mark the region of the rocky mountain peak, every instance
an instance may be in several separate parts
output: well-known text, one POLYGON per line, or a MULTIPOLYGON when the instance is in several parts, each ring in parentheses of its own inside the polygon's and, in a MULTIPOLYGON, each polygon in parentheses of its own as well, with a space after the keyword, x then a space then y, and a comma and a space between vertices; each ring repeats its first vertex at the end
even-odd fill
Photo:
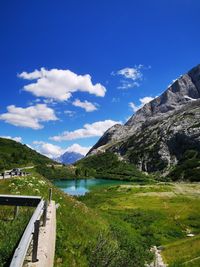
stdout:
POLYGON ((56 161, 63 164, 72 164, 84 157, 85 156, 81 154, 76 152, 71 152, 67 151, 59 157, 54 160, 56 161))
POLYGON ((150 102, 146 104, 139 110, 129 119, 125 125, 130 126, 140 123, 144 122, 148 118, 159 117, 167 113, 178 109, 188 102, 193 101, 200 98, 200 65, 198 65, 195 67, 186 74, 183 75, 177 79, 158 97, 154 99, 150 102))
POLYGON ((165 117, 171 116, 176 112, 181 109, 186 105, 200 99, 200 66, 199 64, 187 73, 181 76, 177 79, 158 97, 157 97, 150 102, 146 104, 140 109, 123 125, 115 125, 106 131, 104 134, 89 152, 88 154, 94 154, 99 152, 103 152, 107 149, 112 146, 119 141, 123 141, 127 139, 135 133, 141 130, 143 125, 147 123, 150 124, 156 121, 163 121, 165 117))

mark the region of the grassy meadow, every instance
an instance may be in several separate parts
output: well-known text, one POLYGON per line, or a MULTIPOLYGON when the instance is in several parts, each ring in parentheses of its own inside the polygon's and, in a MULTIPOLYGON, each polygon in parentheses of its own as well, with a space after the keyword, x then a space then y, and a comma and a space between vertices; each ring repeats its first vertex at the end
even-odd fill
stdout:
MULTIPOLYGON (((57 232, 55 266, 84 267, 141 267, 153 261, 154 255, 150 252, 150 248, 155 245, 162 247, 162 255, 164 260, 171 267, 179 266, 194 267, 199 267, 200 219, 200 184, 172 183, 158 183, 142 185, 136 184, 111 186, 96 188, 91 192, 81 197, 74 198, 65 194, 51 184, 52 183, 31 169, 31 174, 26 177, 18 177, 11 179, 0 181, 0 194, 5 193, 21 195, 40 195, 47 199, 49 187, 53 187, 53 198, 57 204, 57 232), (193 234, 193 237, 188 237, 187 234, 193 234)), ((5 233, 9 230, 11 233, 16 231, 15 225, 23 230, 26 224, 24 215, 22 210, 10 228, 10 221, 4 221, 0 217, 0 223, 5 224, 0 229, 1 244, 0 242, 0 259, 5 251, 8 251, 5 258, 8 261, 12 254, 12 250, 16 245, 16 238, 9 243, 8 238, 5 233), (5 250, 8 245, 11 250, 5 250)), ((0 266, 6 266, 5 261, 0 263, 0 266)), ((7 216, 11 216, 11 211, 9 211, 7 216)))
POLYGON ((120 228, 125 229, 123 239, 127 234, 127 238, 131 235, 138 238, 138 242, 142 242, 144 246, 150 247, 154 245, 162 247, 162 255, 165 262, 172 266, 192 266, 199 267, 200 245, 200 184, 191 184, 179 183, 175 184, 169 183, 170 184, 140 185, 120 186, 101 189, 90 193, 83 197, 79 197, 86 205, 98 211, 101 215, 109 221, 111 228, 120 232, 120 228), (195 237, 188 237, 187 234, 193 234, 195 237))
MULTIPOLYGON (((49 188, 53 188, 53 198, 56 202, 57 206, 57 230, 56 245, 55 266, 67 266, 71 267, 76 266, 84 267, 89 266, 94 266, 93 263, 96 262, 96 257, 99 257, 99 262, 105 262, 109 256, 109 252, 110 248, 116 249, 118 243, 109 236, 109 226, 106 220, 100 217, 96 212, 89 208, 84 204, 69 196, 63 193, 55 187, 47 180, 33 170, 29 170, 32 172, 29 176, 23 177, 17 177, 12 179, 0 180, 0 194, 33 195, 43 196, 47 200, 49 188), (101 242, 106 240, 106 245, 102 250, 100 246, 96 252, 97 243, 101 244, 101 242)), ((4 222, 4 227, 0 229, 0 237, 2 237, 0 245, 0 259, 2 259, 4 251, 8 251, 7 252, 4 261, 0 260, 0 266, 7 266, 7 265, 15 247, 20 235, 15 240, 11 240, 6 236, 7 230, 10 230, 10 236, 16 232, 17 223, 21 225, 22 233, 25 226, 21 221, 24 215, 20 213, 17 220, 15 221, 16 227, 10 227, 8 223, 4 222), (9 251, 6 247, 10 247, 9 251)), ((115 259, 113 255, 113 262, 115 259)))

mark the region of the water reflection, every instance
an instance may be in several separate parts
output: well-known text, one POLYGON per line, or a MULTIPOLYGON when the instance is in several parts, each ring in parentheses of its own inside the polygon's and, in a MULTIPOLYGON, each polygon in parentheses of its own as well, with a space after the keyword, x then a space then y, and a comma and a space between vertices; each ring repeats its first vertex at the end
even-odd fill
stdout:
POLYGON ((103 179, 96 179, 92 178, 94 179, 78 179, 58 180, 54 180, 54 184, 58 187, 64 192, 73 196, 79 196, 84 195, 88 192, 92 190, 92 188, 97 187, 103 186, 107 186, 123 184, 129 184, 130 182, 121 181, 117 180, 103 179))

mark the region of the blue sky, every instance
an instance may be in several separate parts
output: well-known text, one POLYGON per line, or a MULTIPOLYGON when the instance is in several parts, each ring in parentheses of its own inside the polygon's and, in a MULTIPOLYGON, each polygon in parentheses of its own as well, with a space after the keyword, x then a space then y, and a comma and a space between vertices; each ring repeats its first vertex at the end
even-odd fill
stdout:
POLYGON ((1 68, 0 91, 0 136, 20 137, 23 143, 27 144, 50 156, 56 156, 68 149, 84 152, 97 141, 101 134, 110 126, 117 122, 123 122, 142 105, 165 90, 172 80, 200 63, 200 36, 199 32, 200 22, 200 2, 196 0, 142 0, 138 1, 130 0, 61 0, 57 1, 49 0, 8 0, 0 2, 0 59, 1 68))

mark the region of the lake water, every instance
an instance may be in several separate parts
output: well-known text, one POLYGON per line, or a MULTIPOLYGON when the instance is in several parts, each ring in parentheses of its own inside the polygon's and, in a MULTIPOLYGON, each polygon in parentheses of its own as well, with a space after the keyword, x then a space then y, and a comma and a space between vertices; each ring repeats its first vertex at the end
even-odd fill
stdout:
POLYGON ((90 179, 84 179, 56 180, 53 181, 54 185, 56 186, 66 193, 73 196, 79 196, 84 195, 96 187, 108 186, 126 184, 130 184, 130 182, 117 180, 105 179, 97 179, 94 178, 90 179))

